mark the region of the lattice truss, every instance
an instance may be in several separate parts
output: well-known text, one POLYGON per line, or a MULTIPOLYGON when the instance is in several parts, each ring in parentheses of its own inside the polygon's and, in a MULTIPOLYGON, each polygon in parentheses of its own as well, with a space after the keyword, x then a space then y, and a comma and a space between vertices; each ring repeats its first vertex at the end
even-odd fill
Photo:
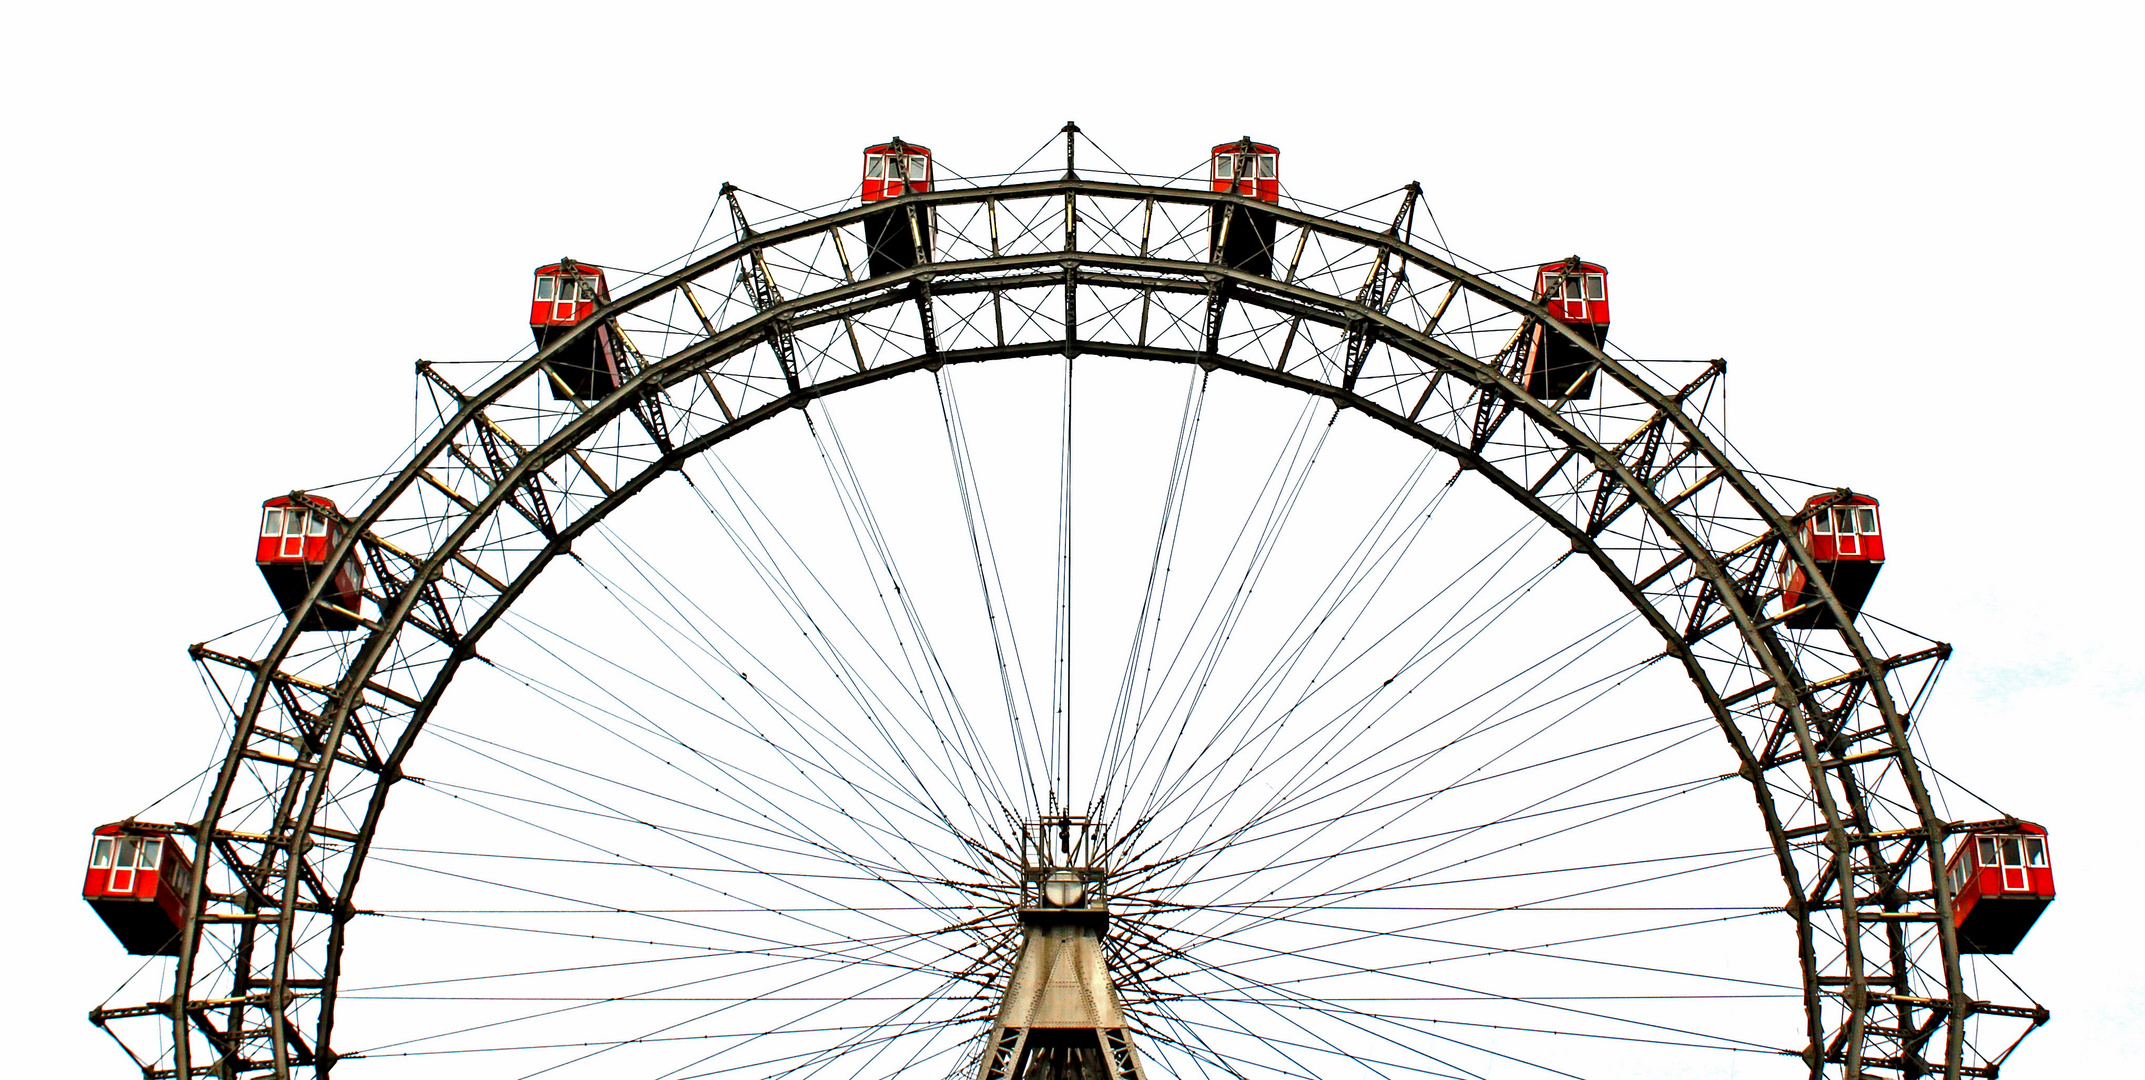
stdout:
POLYGON ((420 366, 439 424, 370 505, 346 519, 369 576, 362 631, 348 635, 282 634, 259 651, 213 643, 194 650, 230 712, 231 749, 198 823, 197 946, 179 961, 177 997, 97 1013, 149 1076, 327 1075, 338 966, 368 843, 411 746, 454 673, 534 576, 623 500, 719 441, 816 397, 921 368, 1017 356, 1095 354, 1191 362, 1330 398, 1441 449, 1542 516, 1639 608, 1710 707, 1751 785, 1799 931, 1812 1076, 1991 1076, 2041 1011, 1972 999, 1965 990, 1939 862, 1948 824, 1933 812, 1909 747, 1909 730, 1947 649, 1921 641, 1889 654, 1855 631, 1785 631, 1776 597, 1784 559, 1824 580, 1791 536, 1794 520, 1741 469, 1718 432, 1721 366, 1609 360, 1595 398, 1545 403, 1521 392, 1522 343, 1538 328, 1570 334, 1534 303, 1415 237, 1415 191, 1401 190, 1353 215, 1315 213, 1187 187, 1074 178, 942 190, 896 202, 924 256, 908 269, 867 277, 864 207, 754 221, 722 249, 625 292, 579 332, 607 326, 626 350, 630 377, 602 401, 559 400, 547 361, 569 343, 505 366, 489 385, 467 390, 420 366), (1223 266, 1212 238, 1258 211, 1275 219, 1268 274, 1223 266))

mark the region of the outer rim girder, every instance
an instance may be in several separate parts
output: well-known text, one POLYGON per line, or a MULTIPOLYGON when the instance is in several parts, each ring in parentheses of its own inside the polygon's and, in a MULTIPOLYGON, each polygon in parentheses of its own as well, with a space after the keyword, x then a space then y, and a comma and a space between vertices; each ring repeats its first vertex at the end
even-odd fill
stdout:
POLYGON ((170 1074, 328 1072, 334 1008, 335 974, 366 851, 404 758, 457 671, 503 612, 574 538, 691 456, 814 399, 945 364, 1079 353, 1201 364, 1334 401, 1451 455, 1564 534, 1655 628, 1714 714, 1751 787, 1798 924, 1811 1073, 1977 1076, 2001 1063, 1965 1061, 1962 1026, 1969 1013, 2008 1014, 1964 995, 1941 860, 1945 829, 1920 782, 1888 675, 1925 657, 1878 658, 1854 631, 1790 523, 1683 407, 1700 382, 1675 392, 1607 356, 1525 299, 1389 233, 1261 203, 1300 236, 1398 259, 1450 291, 1423 327, 1390 312, 1391 302, 1192 260, 1101 250, 1115 233, 1076 209, 1082 198, 1197 207, 1251 204, 1234 194, 1071 179, 909 196, 910 205, 938 210, 989 203, 996 252, 996 209, 1011 201, 1063 202, 1065 235, 1099 250, 1031 250, 936 262, 857 282, 846 259, 822 288, 758 288, 748 315, 708 315, 695 291, 728 293, 719 279, 748 265, 763 278, 798 260, 789 249, 840 236, 870 211, 862 206, 755 234, 622 296, 599 320, 614 326, 683 292, 707 333, 645 363, 606 399, 560 412, 539 440, 513 441, 488 410, 545 381, 547 361, 574 341, 562 338, 477 392, 453 390, 455 410, 377 498, 355 516, 331 560, 390 547, 408 574, 375 598, 382 610, 333 682, 287 673, 305 611, 321 602, 321 582, 264 657, 240 661, 251 681, 215 791, 197 828, 193 926, 212 927, 229 899, 201 886, 216 844, 256 882, 245 901, 247 948, 270 959, 265 978, 240 966, 236 994, 201 995, 195 951, 180 958, 178 1000, 160 1005, 181 1047, 170 1074), (1306 362, 1287 369, 1246 352, 1149 343, 1144 306, 1138 342, 1082 334, 1074 299, 1080 289, 1150 305, 1157 295, 1229 297, 1235 307, 1292 320, 1349 334, 1346 370, 1306 362), (1519 326, 1545 325, 1593 353, 1605 377, 1652 414, 1620 441, 1590 431, 1564 407, 1527 396, 1497 353, 1470 354, 1436 323, 1461 295, 1519 326), (854 321, 983 293, 996 305, 1051 288, 1066 290, 1063 326, 1030 318, 1022 341, 945 348, 928 321, 918 351, 867 368, 854 321), (1803 567, 1840 623, 1847 670, 1810 677, 1737 561, 1777 547, 1803 567), (1554 464, 1533 477, 1525 442, 1515 458, 1433 430, 1418 414, 1443 379, 1451 405, 1517 417, 1525 437, 1557 449, 1554 464), (274 822, 242 861, 222 820, 243 760, 260 764, 259 740, 276 743, 285 777, 274 822), (773 373, 753 366, 774 342, 838 323, 858 352, 853 370, 794 364, 783 346, 782 391, 747 400, 773 373), (603 477, 580 450, 646 408, 640 425, 683 435, 603 477), (476 539, 503 509, 526 517, 521 495, 550 507, 539 542, 510 556, 476 539), (1908 828, 1883 830, 1869 808, 1863 765, 1890 762, 1914 809, 1908 828), (372 534, 413 500, 445 494, 425 551, 406 552, 372 534), (223 1030, 266 1033, 218 1048, 221 1063, 191 1062, 189 1029, 209 1002, 230 1016, 223 1030), (337 763, 373 775, 354 829, 323 819, 337 763), (1694 494, 1720 491, 1757 533, 1717 551, 1694 494), (1723 693, 1710 636, 1729 627, 1756 684, 1723 693), (1907 937, 1905 905, 1920 905, 1935 927, 1936 970, 1908 960, 1907 937), (1816 822, 1791 827, 1775 790, 1803 762, 1797 797, 1817 807, 1816 822), (722 414, 665 412, 667 396, 705 383, 722 414), (277 693, 307 695, 308 731, 282 730, 277 693), (330 919, 323 955, 300 957, 306 911, 330 919), (1568 469, 1593 510, 1560 511, 1555 488, 1568 469), (1419 379, 1426 384, 1412 414, 1376 396, 1419 379), (1383 346, 1391 357, 1365 390, 1357 357, 1383 346), (1717 614, 1701 635, 1677 613, 1696 598, 1717 614), (1813 876, 1802 849, 1820 837, 1829 855, 1813 876), (1919 893, 1901 888, 1918 861, 1935 884, 1919 893), (1766 715, 1773 738, 1755 747, 1744 731, 1766 715), (721 397, 716 380, 733 379, 742 412, 721 397), (1654 485, 1694 476, 1683 492, 1664 497, 1654 485), (1818 955, 1821 934, 1840 945, 1837 961, 1818 955), (1851 695, 1828 710, 1823 697, 1852 682, 1851 695), (1644 520, 1628 531, 1611 528, 1636 508, 1644 520), (310 1040, 297 1037, 295 1018, 310 1011, 310 1040), (1940 1031, 1945 1052, 1923 1054, 1940 1031), (1650 565, 1625 552, 1658 552, 1650 565))

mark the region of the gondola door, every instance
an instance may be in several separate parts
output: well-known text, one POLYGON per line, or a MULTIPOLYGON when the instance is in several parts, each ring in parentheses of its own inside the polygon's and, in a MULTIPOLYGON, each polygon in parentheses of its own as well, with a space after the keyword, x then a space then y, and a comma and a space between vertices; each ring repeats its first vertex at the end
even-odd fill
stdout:
POLYGON ((1998 844, 2003 890, 2021 892, 2028 890, 2028 879, 2023 847, 2023 837, 2006 836, 1998 839, 1998 844))
POLYGON ((886 197, 895 197, 920 189, 915 185, 927 179, 924 156, 911 154, 889 154, 886 158, 886 197))
POLYGON ((557 292, 554 300, 552 318, 555 324, 570 325, 576 320, 581 284, 585 279, 570 275, 560 274, 557 292))
POLYGON ((107 892, 124 894, 133 892, 137 852, 143 842, 140 838, 129 836, 120 836, 116 847, 116 851, 108 879, 107 892))
POLYGON ((1276 201, 1267 190, 1277 175, 1277 154, 1254 150, 1248 154, 1239 149, 1215 154, 1214 176, 1217 181, 1232 183, 1228 189, 1235 194, 1267 201, 1276 201))
POLYGON ((886 153, 869 155, 866 177, 881 180, 880 198, 895 198, 907 192, 904 180, 907 174, 907 156, 899 153, 886 153))
POLYGON ((297 505, 284 508, 283 517, 283 533, 278 555, 285 558, 302 559, 305 555, 305 543, 306 523, 310 513, 297 505))
POLYGON ((1861 555, 1861 550, 1855 522, 1854 506, 1842 504, 1834 507, 1830 510, 1834 526, 1836 550, 1837 554, 1842 556, 1861 555))
POLYGON ((1588 299, 1584 286, 1587 275, 1577 271, 1564 274, 1561 283, 1561 295, 1563 299, 1563 316, 1566 321, 1582 323, 1589 321, 1589 310, 1588 299))

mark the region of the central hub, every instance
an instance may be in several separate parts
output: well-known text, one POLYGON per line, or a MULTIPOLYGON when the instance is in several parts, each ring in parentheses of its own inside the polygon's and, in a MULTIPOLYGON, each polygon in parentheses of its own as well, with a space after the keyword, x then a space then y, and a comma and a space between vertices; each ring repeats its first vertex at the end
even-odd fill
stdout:
POLYGON ((1031 925, 1104 925, 1107 921, 1108 849, 1106 827, 1082 816, 1055 815, 1019 824, 1021 888, 1018 907, 1021 922, 1031 925))

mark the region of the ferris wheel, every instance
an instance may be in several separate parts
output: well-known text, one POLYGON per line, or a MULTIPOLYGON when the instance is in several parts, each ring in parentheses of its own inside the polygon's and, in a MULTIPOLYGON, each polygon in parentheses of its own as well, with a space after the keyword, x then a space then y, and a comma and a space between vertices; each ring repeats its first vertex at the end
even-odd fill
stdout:
POLYGON ((1724 363, 1641 359, 1609 351, 1610 270, 1573 255, 1495 272, 1444 250, 1414 184, 1339 211, 1289 195, 1277 146, 1233 139, 1173 177, 1125 173, 1068 124, 1040 167, 972 177, 900 137, 867 147, 852 196, 803 212, 724 186, 728 234, 651 273, 562 257, 532 274, 529 351, 496 364, 419 363, 419 389, 437 416, 408 457, 371 480, 268 498, 254 543, 273 616, 193 649, 227 725, 225 751, 188 801, 96 829, 84 894, 142 966, 92 1015, 147 1076, 1195 1078, 1633 1076, 1991 1077, 2046 1014, 1999 967, 2055 894, 2046 832, 1946 785, 1916 753, 1916 724, 1949 648, 1863 612, 1887 552, 1876 498, 1784 482, 1742 462, 1721 430, 1724 363))

